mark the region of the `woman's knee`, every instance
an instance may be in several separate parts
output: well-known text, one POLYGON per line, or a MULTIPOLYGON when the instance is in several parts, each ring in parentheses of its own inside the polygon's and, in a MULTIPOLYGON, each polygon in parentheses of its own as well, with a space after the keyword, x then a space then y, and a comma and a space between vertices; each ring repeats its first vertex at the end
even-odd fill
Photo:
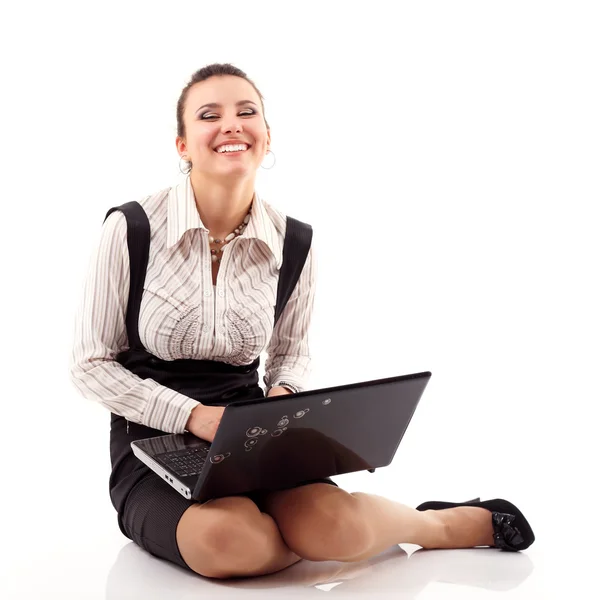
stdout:
POLYGON ((228 578, 237 576, 252 575, 260 570, 272 559, 275 548, 271 531, 266 526, 265 517, 253 501, 245 497, 229 497, 212 500, 203 504, 194 505, 187 509, 180 519, 177 529, 177 541, 180 553, 190 568, 201 575, 214 578, 228 578))
POLYGON ((280 522, 280 529, 287 544, 293 552, 306 559, 315 561, 332 560, 347 560, 364 553, 373 543, 373 536, 355 498, 350 494, 338 494, 323 498, 321 502, 310 503, 300 511, 294 510, 291 506, 289 515, 280 522))

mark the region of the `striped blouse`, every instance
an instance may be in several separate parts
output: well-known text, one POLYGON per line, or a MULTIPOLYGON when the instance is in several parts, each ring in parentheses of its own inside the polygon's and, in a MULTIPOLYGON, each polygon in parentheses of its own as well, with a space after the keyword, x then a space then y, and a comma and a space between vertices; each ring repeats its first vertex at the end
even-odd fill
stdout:
MULTIPOLYGON (((148 265, 140 311, 139 328, 141 342, 150 353, 164 360, 189 359, 209 359, 236 365, 250 364, 266 349, 264 382, 266 389, 283 384, 296 392, 305 389, 310 372, 308 332, 314 305, 315 263, 312 246, 299 280, 275 328, 273 324, 279 272, 286 226, 285 215, 268 204, 255 192, 251 216, 245 231, 225 246, 218 274, 217 285, 213 286, 208 231, 199 217, 190 179, 188 175, 179 185, 163 190, 140 201, 150 221, 151 239, 148 265)), ((102 226, 99 243, 92 255, 75 321, 70 367, 71 380, 84 397, 95 401, 128 420, 171 433, 183 433, 191 411, 199 402, 149 379, 143 380, 115 360, 117 353, 128 348, 125 318, 129 289, 129 260, 126 237, 126 219, 120 211, 114 211, 102 226)))

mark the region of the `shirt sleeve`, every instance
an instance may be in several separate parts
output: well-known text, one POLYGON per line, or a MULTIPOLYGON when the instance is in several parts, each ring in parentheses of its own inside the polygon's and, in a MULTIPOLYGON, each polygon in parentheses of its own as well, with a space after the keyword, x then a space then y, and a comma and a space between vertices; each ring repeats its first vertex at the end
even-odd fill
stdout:
POLYGON ((287 387, 293 392, 305 391, 311 371, 311 360, 309 344, 309 332, 314 306, 316 275, 316 264, 313 244, 312 243, 306 261, 298 281, 275 327, 267 349, 267 358, 265 362, 265 374, 263 380, 266 386, 266 394, 272 387, 279 386, 287 387))
POLYGON ((75 320, 73 345, 70 360, 70 380, 85 398, 96 401, 114 413, 124 417, 128 420, 170 433, 183 433, 191 411, 199 402, 162 385, 151 379, 142 379, 116 361, 116 355, 129 347, 125 320, 130 284, 130 269, 127 242, 127 226, 125 216, 119 211, 115 211, 105 221, 100 236, 100 240, 92 255, 83 287, 83 292, 75 320))

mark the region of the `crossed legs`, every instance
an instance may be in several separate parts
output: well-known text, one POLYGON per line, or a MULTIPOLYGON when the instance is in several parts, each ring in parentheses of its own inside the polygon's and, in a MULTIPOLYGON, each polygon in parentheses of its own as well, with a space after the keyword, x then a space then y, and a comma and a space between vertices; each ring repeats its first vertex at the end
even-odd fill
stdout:
POLYGON ((346 562, 356 562, 375 556, 391 546, 401 543, 411 543, 427 548, 464 548, 485 545, 493 545, 493 530, 489 511, 480 508, 462 507, 440 511, 419 511, 384 497, 360 492, 349 493, 339 488, 325 484, 313 484, 267 495, 265 510, 273 517, 286 545, 294 552, 303 558, 315 561, 332 560, 346 562))
POLYGON ((420 512, 384 497, 360 492, 351 493, 323 482, 266 494, 262 513, 254 502, 244 497, 223 498, 190 507, 181 518, 177 530, 177 542, 184 560, 196 572, 207 577, 226 578, 262 575, 279 571, 301 560, 355 562, 377 555, 387 548, 400 543, 412 543, 427 548, 462 548, 493 544, 493 531, 489 511, 481 508, 463 507, 438 511, 420 512))

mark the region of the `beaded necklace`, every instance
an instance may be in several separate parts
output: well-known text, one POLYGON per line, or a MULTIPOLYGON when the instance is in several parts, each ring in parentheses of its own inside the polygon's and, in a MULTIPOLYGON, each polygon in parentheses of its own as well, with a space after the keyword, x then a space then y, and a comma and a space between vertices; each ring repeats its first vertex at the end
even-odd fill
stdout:
POLYGON ((222 244, 222 246, 218 249, 211 249, 211 254, 212 262, 216 262, 220 263, 222 258, 222 254, 225 246, 232 240, 244 231, 249 221, 252 208, 252 204, 251 204, 248 212, 243 221, 233 232, 229 234, 223 239, 219 239, 209 236, 209 243, 222 244))

